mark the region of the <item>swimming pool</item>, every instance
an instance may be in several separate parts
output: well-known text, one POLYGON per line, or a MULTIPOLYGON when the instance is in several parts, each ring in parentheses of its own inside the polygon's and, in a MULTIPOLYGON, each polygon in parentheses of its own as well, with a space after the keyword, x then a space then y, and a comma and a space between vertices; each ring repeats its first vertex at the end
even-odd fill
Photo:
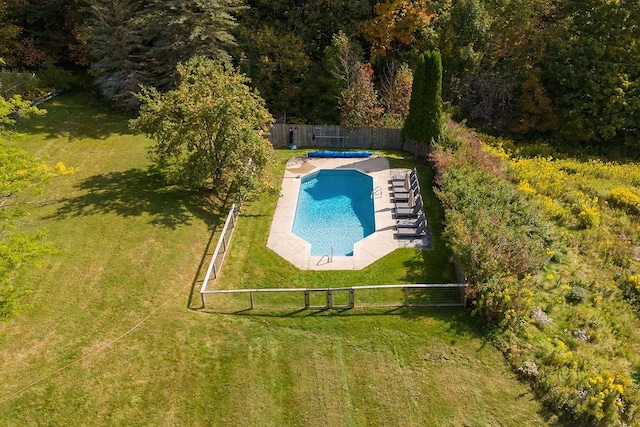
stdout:
POLYGON ((374 205, 372 197, 373 183, 373 177, 353 169, 323 169, 304 177, 301 181, 292 232, 311 244, 311 256, 330 255, 333 248, 333 256, 352 256, 354 243, 373 233, 375 229, 374 205))

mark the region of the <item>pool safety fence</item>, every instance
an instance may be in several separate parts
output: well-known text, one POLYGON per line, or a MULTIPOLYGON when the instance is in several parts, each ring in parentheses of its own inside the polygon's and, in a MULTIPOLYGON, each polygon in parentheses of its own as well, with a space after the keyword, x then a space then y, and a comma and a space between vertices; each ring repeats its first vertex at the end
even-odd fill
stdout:
POLYGON ((277 310, 285 308, 313 310, 327 310, 334 309, 339 310, 359 308, 410 307, 464 307, 467 303, 467 285, 463 283, 452 284, 407 284, 371 285, 331 288, 270 288, 207 290, 202 291, 203 308, 207 307, 207 297, 216 295, 216 308, 227 308, 231 305, 237 311, 254 310, 257 304, 256 300, 260 294, 260 307, 277 310), (224 296, 230 296, 244 294, 249 296, 248 307, 237 300, 231 301, 223 301, 224 296), (274 296, 287 293, 288 297, 278 298, 274 296), (290 298, 293 293, 294 298, 290 298))
POLYGON ((209 292, 207 289, 209 282, 215 280, 219 275, 226 255, 229 250, 229 248, 241 207, 242 202, 239 198, 232 205, 226 219, 211 259, 200 290, 203 305, 204 307, 204 293, 209 292))

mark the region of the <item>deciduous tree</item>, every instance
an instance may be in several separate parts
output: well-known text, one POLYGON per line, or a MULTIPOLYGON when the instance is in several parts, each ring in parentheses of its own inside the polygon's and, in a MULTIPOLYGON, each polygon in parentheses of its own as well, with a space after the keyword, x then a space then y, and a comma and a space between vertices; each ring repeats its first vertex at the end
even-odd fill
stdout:
POLYGON ((272 118, 258 93, 247 86, 248 78, 222 62, 197 56, 177 66, 178 82, 176 89, 163 93, 153 88, 144 88, 138 96, 142 104, 138 118, 131 121, 132 129, 142 132, 156 141, 150 152, 152 158, 167 174, 172 181, 194 187, 208 187, 219 193, 228 189, 242 192, 252 189, 257 185, 265 169, 272 161, 273 151, 266 134, 272 118))
MULTIPOLYGON (((9 146, 0 140, 0 319, 10 318, 19 309, 22 296, 29 291, 24 285, 15 281, 11 274, 18 266, 34 262, 45 253, 50 251, 50 247, 43 242, 41 234, 31 235, 15 232, 13 225, 16 218, 20 216, 20 212, 16 210, 15 201, 20 194, 30 190, 36 190, 47 181, 52 174, 51 170, 40 160, 17 147, 9 146)), ((31 106, 29 102, 22 101, 18 95, 8 100, 0 96, 0 131, 4 133, 14 123, 15 117, 20 116, 24 118, 31 114, 44 114, 44 111, 31 106)))
POLYGON ((430 9, 428 0, 386 0, 374 5, 374 17, 362 24, 360 28, 362 35, 371 45, 371 53, 373 57, 386 55, 401 47, 419 45, 424 42, 424 33, 434 15, 430 9))
POLYGON ((341 124, 348 128, 352 128, 370 126, 380 126, 382 123, 382 117, 384 110, 380 103, 372 81, 373 71, 369 63, 365 63, 360 66, 354 77, 354 82, 342 91, 339 104, 341 120, 341 124))

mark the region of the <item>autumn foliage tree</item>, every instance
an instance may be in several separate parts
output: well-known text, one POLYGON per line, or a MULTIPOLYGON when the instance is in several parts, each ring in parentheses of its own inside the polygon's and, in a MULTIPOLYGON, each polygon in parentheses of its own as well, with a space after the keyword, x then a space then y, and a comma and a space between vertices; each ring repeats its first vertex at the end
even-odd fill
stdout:
POLYGON ((424 33, 434 15, 430 10, 428 0, 386 0, 375 4, 374 9, 374 17, 362 24, 360 28, 361 35, 371 44, 371 53, 373 57, 380 56, 385 56, 400 48, 415 45, 420 41, 424 42, 424 33))
POLYGON ((243 192, 251 190, 259 184, 266 167, 272 162, 273 150, 267 137, 268 127, 273 120, 259 94, 248 86, 248 78, 225 63, 197 56, 177 66, 178 82, 176 89, 163 93, 154 88, 145 87, 138 96, 141 102, 140 115, 130 123, 132 129, 144 133, 156 141, 150 152, 152 160, 166 173, 168 178, 173 182, 196 188, 207 187, 218 193, 229 189, 233 192, 243 192))
POLYGON ((378 96, 372 81, 373 71, 369 63, 365 63, 360 66, 355 75, 353 83, 342 91, 339 105, 342 125, 348 128, 352 128, 368 126, 376 127, 382 125, 382 117, 384 110, 380 103, 378 96))

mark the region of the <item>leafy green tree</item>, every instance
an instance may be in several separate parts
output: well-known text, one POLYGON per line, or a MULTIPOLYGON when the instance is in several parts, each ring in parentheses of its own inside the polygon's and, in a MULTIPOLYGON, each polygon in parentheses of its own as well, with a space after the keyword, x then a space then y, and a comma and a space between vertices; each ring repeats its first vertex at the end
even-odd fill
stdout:
POLYGON ((640 10, 637 1, 627 0, 616 1, 597 0, 589 2, 564 2, 557 13, 563 18, 558 20, 557 25, 560 36, 551 44, 554 54, 543 63, 544 80, 561 116, 561 132, 572 139, 584 141, 608 141, 625 136, 637 140, 637 132, 640 126, 640 64, 640 44, 638 38, 640 27, 640 10))
POLYGON ((157 142, 151 149, 152 158, 172 181, 193 187, 208 187, 219 193, 227 189, 243 192, 256 187, 268 165, 272 162, 273 150, 267 137, 268 127, 273 120, 258 93, 247 86, 248 78, 222 62, 196 56, 176 68, 179 76, 177 88, 162 94, 156 88, 144 88, 138 96, 142 104, 138 118, 131 121, 131 129, 145 133, 157 142))
POLYGON ((403 130, 405 136, 420 142, 428 144, 438 140, 441 132, 442 122, 442 99, 441 95, 442 81, 442 66, 440 53, 436 51, 427 51, 420 56, 414 76, 409 112, 403 130))
POLYGON ((311 63, 306 53, 303 40, 297 35, 270 25, 264 25, 258 29, 252 28, 242 28, 238 30, 238 42, 244 46, 239 62, 240 69, 250 77, 253 84, 264 98, 270 110, 275 114, 279 113, 284 116, 296 118, 304 117, 303 107, 304 101, 302 93, 307 73, 311 63))
MULTIPOLYGON (((16 200, 20 194, 40 188, 52 175, 52 171, 40 160, 17 147, 9 146, 0 140, 0 319, 9 318, 19 310, 22 297, 29 291, 26 287, 15 280, 12 273, 18 266, 35 262, 44 254, 50 251, 51 247, 44 242, 41 234, 31 235, 15 232, 13 225, 15 220, 20 216, 20 211, 16 207, 16 200)), ((17 95, 7 100, 0 96, 0 132, 7 133, 7 128, 15 124, 15 118, 20 117, 25 118, 32 114, 44 114, 45 111, 32 107, 28 101, 23 101, 17 95)))
POLYGON ((445 0, 435 11, 437 15, 433 20, 434 31, 437 35, 436 45, 441 53, 442 59, 446 66, 443 71, 443 92, 450 94, 450 99, 455 99, 460 90, 461 82, 465 81, 466 77, 477 72, 486 51, 486 43, 491 21, 484 2, 479 0, 445 0))

